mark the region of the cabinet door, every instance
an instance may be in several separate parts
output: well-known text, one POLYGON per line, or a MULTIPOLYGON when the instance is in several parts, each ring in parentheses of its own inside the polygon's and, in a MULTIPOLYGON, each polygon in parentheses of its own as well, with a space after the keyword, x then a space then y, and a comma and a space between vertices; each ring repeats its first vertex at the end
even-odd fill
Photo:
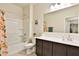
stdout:
POLYGON ((52 42, 47 41, 43 41, 43 56, 52 56, 52 42))
POLYGON ((56 56, 66 56, 66 46, 62 44, 57 43, 53 43, 53 55, 56 56))
POLYGON ((36 53, 38 56, 42 56, 42 47, 43 49, 42 44, 42 40, 40 39, 36 39, 36 53))
POLYGON ((79 56, 79 47, 68 46, 67 49, 67 55, 70 56, 79 56))

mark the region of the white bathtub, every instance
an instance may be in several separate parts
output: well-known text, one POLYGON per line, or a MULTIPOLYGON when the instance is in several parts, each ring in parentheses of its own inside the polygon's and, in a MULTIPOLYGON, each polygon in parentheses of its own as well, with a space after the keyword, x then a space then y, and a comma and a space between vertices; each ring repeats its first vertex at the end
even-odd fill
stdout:
POLYGON ((11 55, 13 55, 25 49, 24 45, 26 44, 24 43, 20 43, 18 44, 13 45, 9 46, 8 47, 8 53, 9 57, 11 55))

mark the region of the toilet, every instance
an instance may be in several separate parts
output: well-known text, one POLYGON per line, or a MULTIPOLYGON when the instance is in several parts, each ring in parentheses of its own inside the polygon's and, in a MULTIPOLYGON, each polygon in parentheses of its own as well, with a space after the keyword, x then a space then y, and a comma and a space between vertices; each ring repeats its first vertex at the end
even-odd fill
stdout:
POLYGON ((35 53, 35 39, 32 38, 31 41, 30 40, 27 44, 26 42, 24 46, 25 48, 25 53, 26 55, 30 55, 34 53, 35 53))

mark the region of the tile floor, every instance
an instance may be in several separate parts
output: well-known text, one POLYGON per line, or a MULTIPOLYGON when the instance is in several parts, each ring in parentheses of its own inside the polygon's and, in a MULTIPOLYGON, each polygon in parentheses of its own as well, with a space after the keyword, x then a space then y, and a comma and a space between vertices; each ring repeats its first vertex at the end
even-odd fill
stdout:
POLYGON ((27 55, 25 50, 22 51, 13 55, 10 56, 36 56, 35 52, 31 53, 32 54, 27 55))

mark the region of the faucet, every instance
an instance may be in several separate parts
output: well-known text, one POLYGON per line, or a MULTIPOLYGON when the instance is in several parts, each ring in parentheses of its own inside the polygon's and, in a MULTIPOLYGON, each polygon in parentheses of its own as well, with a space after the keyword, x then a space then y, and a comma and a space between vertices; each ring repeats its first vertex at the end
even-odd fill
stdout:
POLYGON ((72 41, 71 35, 68 35, 67 39, 68 41, 72 41))

